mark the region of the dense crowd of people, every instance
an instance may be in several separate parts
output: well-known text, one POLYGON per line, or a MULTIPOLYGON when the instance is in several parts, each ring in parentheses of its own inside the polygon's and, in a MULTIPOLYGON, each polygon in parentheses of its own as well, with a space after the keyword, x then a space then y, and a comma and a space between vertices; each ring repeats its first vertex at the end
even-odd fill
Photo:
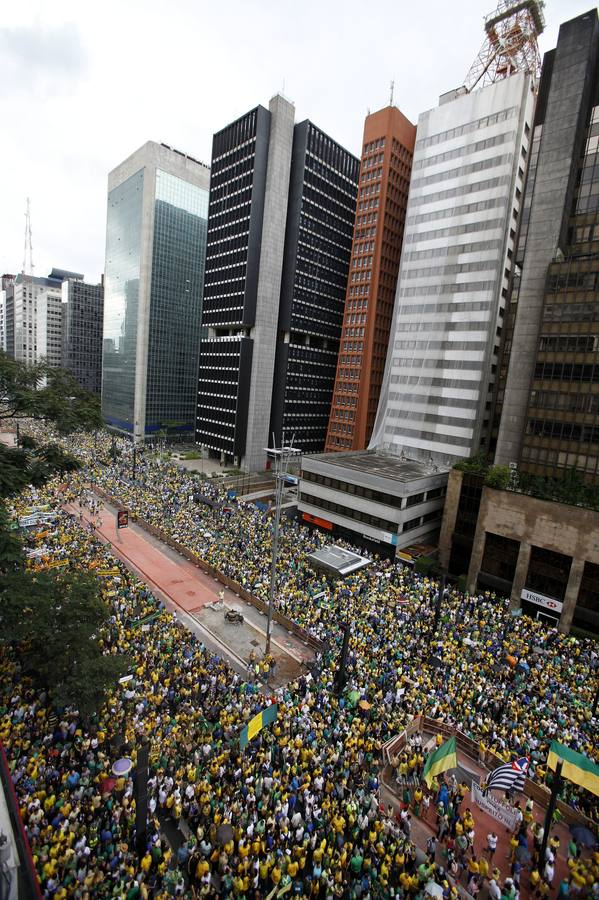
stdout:
MULTIPOLYGON (((418 896, 432 880, 447 898, 454 889, 434 848, 424 858, 410 841, 406 810, 432 801, 420 786, 406 799, 403 820, 380 809, 378 776, 382 744, 420 713, 456 726, 501 757, 531 756, 531 777, 544 781, 548 745, 554 737, 597 760, 596 723, 591 717, 597 659, 591 643, 564 636, 526 617, 511 620, 504 601, 491 595, 468 597, 450 588, 444 597, 439 632, 433 633, 436 584, 391 561, 375 558, 370 567, 343 581, 333 582, 311 570, 306 556, 329 539, 293 521, 283 521, 277 585, 277 608, 328 645, 311 672, 277 691, 279 717, 241 752, 238 741, 241 728, 270 701, 188 633, 124 567, 100 582, 111 613, 101 637, 106 653, 127 653, 133 661, 130 680, 117 686, 91 723, 83 723, 74 710, 63 710, 54 723, 47 699, 20 677, 17 658, 0 656, 0 740, 6 750, 44 895, 58 898, 208 896, 261 897, 286 889, 300 897, 418 896), (148 842, 140 857, 136 854, 134 785, 131 777, 111 777, 111 767, 117 756, 134 756, 143 736, 151 739, 148 842), (340 622, 351 622, 348 690, 339 698, 333 691, 340 622), (512 667, 505 660, 506 654, 527 665, 512 667), (142 628, 135 625, 153 613, 159 614, 142 628), (185 840, 170 840, 172 826, 185 840)), ((60 513, 56 526, 32 559, 68 557, 70 567, 107 570, 118 564, 107 549, 59 506, 66 499, 80 499, 94 482, 139 517, 157 526, 263 600, 267 596, 271 553, 271 517, 250 504, 232 502, 220 487, 146 454, 138 454, 135 481, 127 448, 110 461, 108 440, 78 435, 72 447, 84 457, 84 470, 70 477, 66 493, 54 484, 16 500, 15 510, 47 501, 60 513)), ((497 896, 515 897, 512 865, 473 874, 497 896)), ((573 865, 569 888, 591 892, 599 879, 596 858, 573 865)), ((563 799, 598 820, 592 795, 566 783, 563 799)), ((536 893, 549 888, 543 864, 536 893)))

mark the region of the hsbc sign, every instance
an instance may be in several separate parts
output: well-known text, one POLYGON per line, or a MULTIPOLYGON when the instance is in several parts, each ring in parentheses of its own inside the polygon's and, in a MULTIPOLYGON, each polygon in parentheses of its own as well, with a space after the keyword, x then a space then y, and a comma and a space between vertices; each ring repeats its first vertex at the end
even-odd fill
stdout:
POLYGON ((541 594, 533 592, 525 588, 521 591, 521 599, 546 608, 557 614, 561 613, 563 607, 563 603, 559 601, 541 594))

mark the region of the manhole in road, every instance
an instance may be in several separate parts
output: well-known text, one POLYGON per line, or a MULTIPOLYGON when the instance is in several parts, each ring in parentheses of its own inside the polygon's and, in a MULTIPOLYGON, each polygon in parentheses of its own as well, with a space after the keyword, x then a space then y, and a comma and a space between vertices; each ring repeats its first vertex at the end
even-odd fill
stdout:
POLYGON ((251 645, 256 647, 259 646, 259 641, 255 640, 250 641, 250 643, 251 645))

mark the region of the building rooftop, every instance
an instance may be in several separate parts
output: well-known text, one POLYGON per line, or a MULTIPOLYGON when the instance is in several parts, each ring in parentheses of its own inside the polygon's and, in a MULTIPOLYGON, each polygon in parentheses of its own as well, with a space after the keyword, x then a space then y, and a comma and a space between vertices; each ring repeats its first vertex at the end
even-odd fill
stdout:
POLYGON ((328 572, 339 577, 345 577, 371 564, 371 560, 356 553, 336 545, 330 545, 315 552, 308 555, 308 559, 313 568, 319 569, 323 569, 328 572))
POLYGON ((438 464, 434 462, 426 462, 383 452, 379 450, 363 450, 310 455, 304 456, 302 460, 313 459, 325 464, 348 468, 378 476, 390 478, 402 482, 408 482, 434 474, 442 474, 449 471, 451 467, 438 464))

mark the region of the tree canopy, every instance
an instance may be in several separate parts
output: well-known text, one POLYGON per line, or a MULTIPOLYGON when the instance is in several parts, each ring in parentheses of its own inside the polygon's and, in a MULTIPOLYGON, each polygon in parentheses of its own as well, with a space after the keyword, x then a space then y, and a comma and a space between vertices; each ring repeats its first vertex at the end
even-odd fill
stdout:
MULTIPOLYGON (((110 613, 101 597, 99 583, 93 576, 76 571, 32 571, 27 568, 20 536, 4 501, 30 486, 41 487, 53 476, 77 469, 81 464, 54 442, 42 443, 25 433, 14 448, 0 442, 0 646, 15 654, 23 672, 36 686, 49 692, 50 701, 58 708, 71 706, 87 717, 99 706, 107 691, 127 668, 127 657, 103 654, 100 635, 110 613)), ((32 420, 54 426, 63 435, 78 429, 90 430, 101 427, 99 400, 81 388, 70 373, 41 363, 32 366, 16 361, 0 351, 0 418, 5 426, 11 427, 23 420, 32 420)))
POLYGON ((98 398, 81 387, 71 373, 64 369, 51 367, 44 361, 31 365, 13 359, 0 350, 0 419, 13 424, 23 419, 32 419, 52 423, 61 433, 66 434, 78 429, 90 430, 101 427, 102 421, 98 398))

